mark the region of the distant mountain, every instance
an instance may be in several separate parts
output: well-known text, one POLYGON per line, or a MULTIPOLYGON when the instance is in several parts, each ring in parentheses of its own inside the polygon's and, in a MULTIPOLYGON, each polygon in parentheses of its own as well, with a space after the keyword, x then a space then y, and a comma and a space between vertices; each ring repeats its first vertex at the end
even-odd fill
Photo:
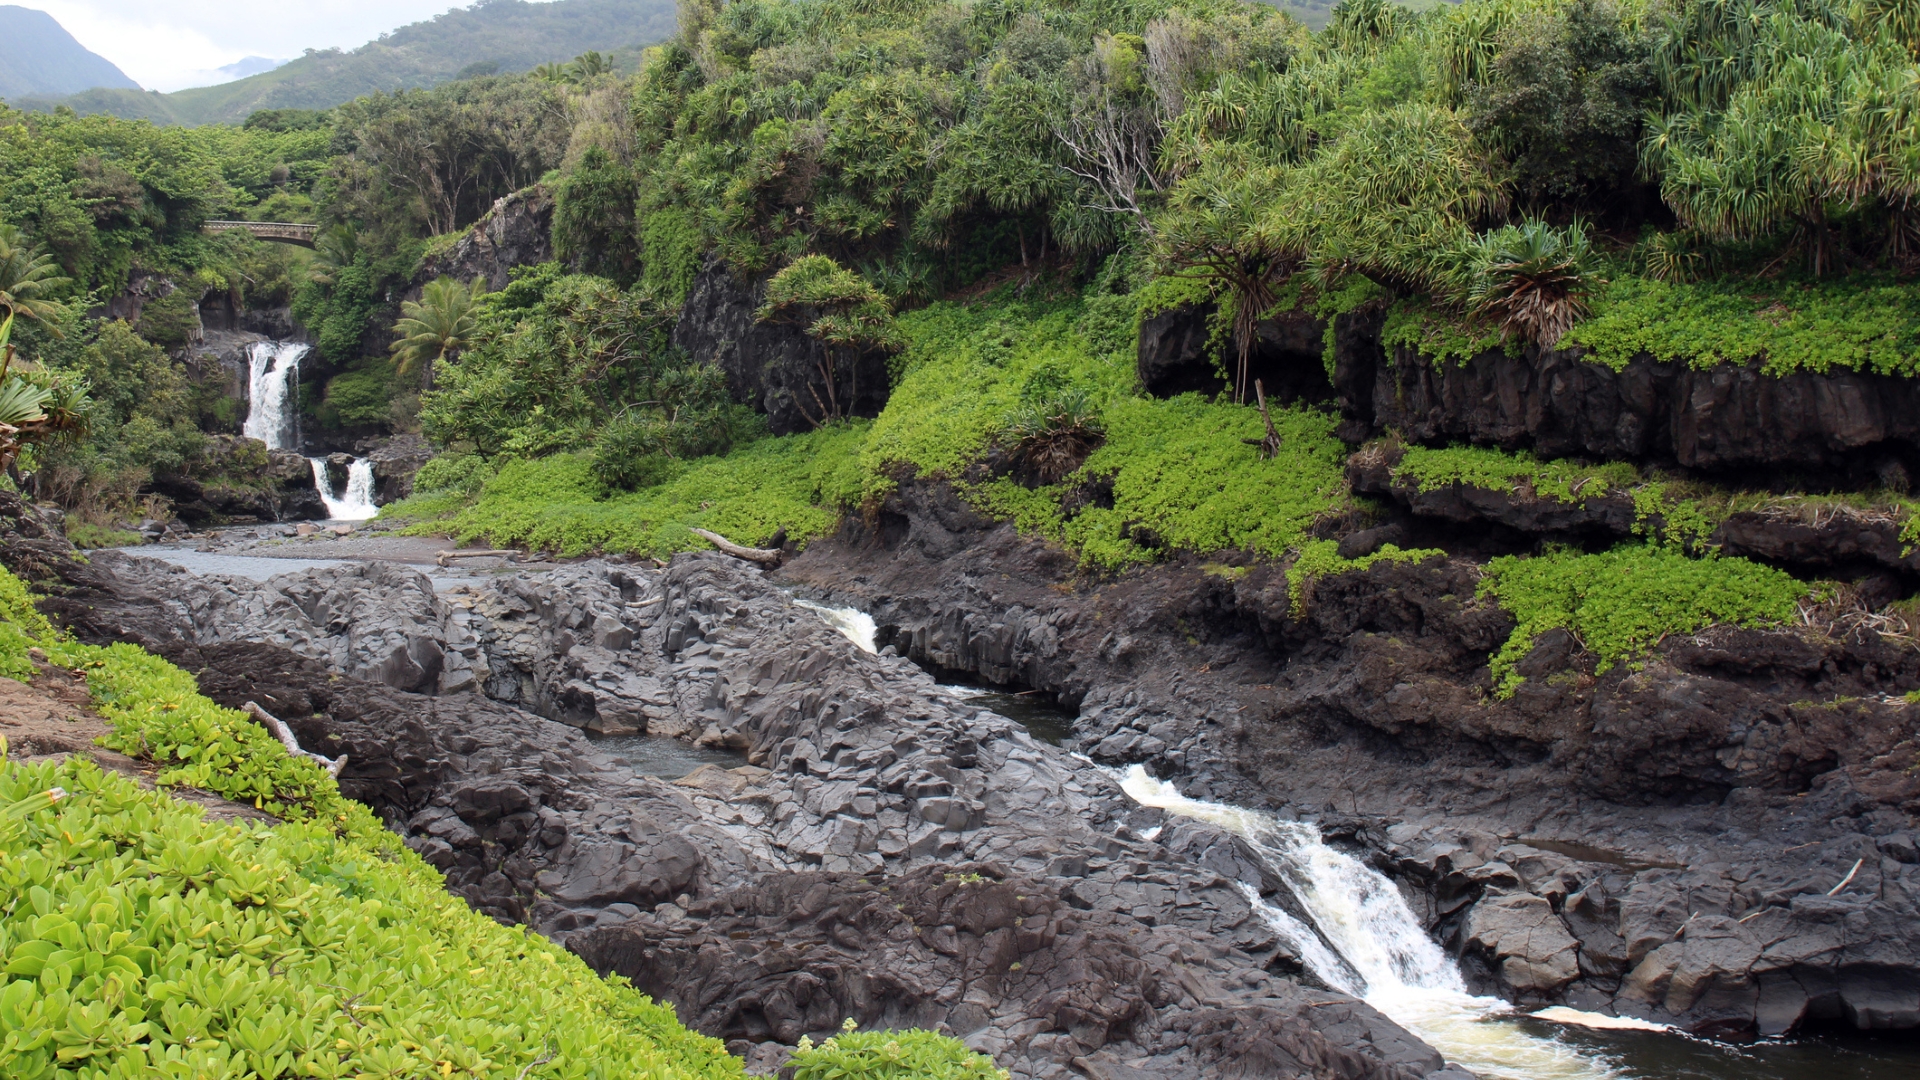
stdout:
POLYGON ((42 95, 10 102, 18 107, 48 110, 63 103, 84 114, 102 112, 165 123, 238 123, 257 110, 269 108, 326 109, 375 91, 428 87, 468 74, 524 71, 547 62, 568 60, 586 51, 616 52, 663 41, 673 34, 676 24, 674 0, 558 0, 532 4, 522 0, 481 0, 468 9, 455 9, 429 20, 402 27, 352 51, 314 51, 275 68, 226 83, 163 94, 124 90, 94 90, 59 99, 42 95))
POLYGON ((83 47, 47 12, 16 6, 0 6, 0 96, 11 100, 18 97, 71 94, 98 86, 139 91, 138 85, 111 62, 83 47))
POLYGON ((215 70, 230 79, 238 79, 274 70, 291 61, 284 59, 276 59, 254 56, 250 56, 231 64, 225 65, 215 70))

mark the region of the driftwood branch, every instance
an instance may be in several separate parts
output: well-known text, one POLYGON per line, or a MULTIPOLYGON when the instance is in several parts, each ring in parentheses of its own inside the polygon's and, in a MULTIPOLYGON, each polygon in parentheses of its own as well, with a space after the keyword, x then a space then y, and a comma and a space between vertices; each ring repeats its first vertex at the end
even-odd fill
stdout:
POLYGON ((476 557, 519 557, 522 553, 516 549, 488 549, 486 550, 464 550, 460 551, 450 550, 437 552, 436 563, 444 568, 453 559, 476 557))
POLYGON ((310 759, 321 765, 331 777, 338 777, 348 761, 347 754, 331 759, 316 753, 303 750, 291 730, 285 723, 268 712, 256 702, 249 701, 244 704, 243 709, 264 724, 279 740, 291 755, 310 759))
POLYGON ((1864 858, 1856 861, 1852 868, 1843 880, 1826 894, 1830 897, 1837 894, 1847 887, 1854 879, 1864 863, 1864 858))
POLYGON ((704 529, 694 528, 689 531, 713 544, 718 550, 736 557, 770 566, 777 566, 783 558, 783 553, 777 549, 767 549, 746 547, 735 543, 713 532, 704 529))

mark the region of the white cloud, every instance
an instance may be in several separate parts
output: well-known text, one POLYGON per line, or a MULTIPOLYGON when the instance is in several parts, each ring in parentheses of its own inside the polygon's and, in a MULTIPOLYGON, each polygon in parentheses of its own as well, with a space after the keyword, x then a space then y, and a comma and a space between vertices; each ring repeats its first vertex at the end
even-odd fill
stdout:
POLYGON ((84 46, 108 59, 145 88, 168 91, 218 80, 214 70, 248 56, 297 57, 306 49, 354 48, 388 31, 441 13, 459 5, 448 0, 314 0, 310 2, 209 0, 13 0, 50 13, 84 46))

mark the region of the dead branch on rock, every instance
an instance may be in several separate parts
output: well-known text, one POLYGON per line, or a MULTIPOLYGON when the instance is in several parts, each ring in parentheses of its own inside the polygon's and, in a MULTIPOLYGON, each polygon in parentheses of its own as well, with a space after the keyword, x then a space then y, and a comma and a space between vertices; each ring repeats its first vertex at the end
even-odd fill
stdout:
POLYGON ((437 552, 436 561, 439 566, 447 566, 450 560, 462 558, 477 557, 521 557, 522 553, 516 549, 489 549, 485 550, 450 550, 437 552))
POLYGON ((746 547, 735 543, 716 533, 701 528, 693 528, 689 531, 713 544, 715 548, 729 555, 770 566, 777 566, 782 561, 783 553, 779 550, 746 547))
POLYGON ((243 710, 262 722, 278 739, 292 756, 308 758, 321 765, 331 777, 337 778, 347 763, 349 757, 344 754, 337 758, 330 758, 302 749, 290 728, 282 721, 268 712, 256 702, 248 701, 243 706, 243 710))

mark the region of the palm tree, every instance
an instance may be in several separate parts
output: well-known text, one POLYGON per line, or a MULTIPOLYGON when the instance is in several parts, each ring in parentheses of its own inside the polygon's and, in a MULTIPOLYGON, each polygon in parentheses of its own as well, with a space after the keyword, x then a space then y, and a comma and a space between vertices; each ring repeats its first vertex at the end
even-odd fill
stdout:
MULTIPOLYGON (((64 310, 64 306, 48 298, 48 293, 69 283, 69 279, 59 276, 59 269, 50 256, 30 247, 21 231, 13 225, 0 224, 0 309, 9 319, 18 316, 46 323, 51 318, 64 310)), ((57 335, 57 328, 48 326, 57 335)))
POLYGON ((484 290, 484 280, 477 276, 470 286, 448 278, 439 278, 425 286, 420 300, 402 302, 402 317, 392 328, 399 337, 391 347, 401 375, 409 373, 423 360, 434 362, 449 360, 471 342, 476 326, 472 308, 473 302, 484 290))
POLYGON ((1585 225, 1577 219, 1564 231, 1532 218, 1518 226, 1508 226, 1480 237, 1468 250, 1470 286, 1468 299, 1475 313, 1496 320, 1505 332, 1547 349, 1553 348, 1577 320, 1588 314, 1588 296, 1595 281, 1587 267, 1592 255, 1585 225))
POLYGON ((575 81, 584 83, 596 76, 610 73, 613 69, 611 58, 594 50, 589 50, 575 58, 569 66, 569 72, 575 81))

